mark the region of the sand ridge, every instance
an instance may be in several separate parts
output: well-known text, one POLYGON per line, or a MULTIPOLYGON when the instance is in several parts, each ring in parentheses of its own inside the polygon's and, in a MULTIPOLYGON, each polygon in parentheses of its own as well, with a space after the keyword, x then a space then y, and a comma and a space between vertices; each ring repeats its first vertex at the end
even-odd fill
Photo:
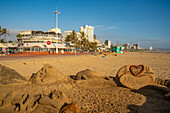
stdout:
POLYGON ((29 80, 32 84, 49 84, 62 82, 67 83, 65 82, 71 81, 69 77, 63 74, 54 67, 53 66, 49 64, 45 64, 43 68, 33 75, 31 77, 29 80))

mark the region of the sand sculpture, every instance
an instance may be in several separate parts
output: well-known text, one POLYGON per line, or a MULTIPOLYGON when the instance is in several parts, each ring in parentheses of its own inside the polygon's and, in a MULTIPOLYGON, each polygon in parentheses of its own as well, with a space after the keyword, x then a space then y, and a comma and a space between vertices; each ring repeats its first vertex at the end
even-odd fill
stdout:
POLYGON ((0 85, 4 85, 18 83, 22 83, 27 81, 24 77, 19 74, 19 73, 12 69, 7 67, 0 64, 0 85))
MULTIPOLYGON (((30 81, 34 84, 29 84, 28 82, 21 84, 18 85, 16 84, 9 87, 14 87, 14 89, 13 89, 6 94, 1 93, 0 96, 0 112, 4 112, 2 113, 9 112, 16 112, 41 113, 45 113, 50 112, 55 113, 59 112, 60 108, 66 103, 70 103, 69 102, 65 94, 61 91, 55 90, 48 94, 49 95, 42 93, 43 89, 38 89, 42 87, 36 84, 48 84, 65 82, 66 83, 68 82, 69 78, 57 70, 52 66, 48 64, 43 67, 43 68, 30 78, 30 81)), ((1 71, 0 72, 1 78, 3 85, 14 83, 18 83, 19 82, 15 80, 17 79, 25 81, 27 81, 25 78, 20 75, 15 71, 11 69, 1 65, 0 66, 1 71)))
POLYGON ((75 83, 78 85, 84 86, 99 87, 97 86, 102 87, 110 87, 117 86, 115 82, 114 82, 112 78, 109 78, 109 77, 94 71, 89 69, 88 69, 81 71, 77 73, 75 79, 76 79, 75 83))
POLYGON ((32 76, 31 77, 29 81, 34 84, 49 84, 56 83, 67 82, 71 79, 69 77, 63 74, 54 67, 52 65, 48 64, 45 64, 47 65, 43 65, 45 66, 34 75, 32 76))
POLYGON ((155 79, 155 76, 153 71, 150 67, 143 65, 137 65, 139 66, 131 65, 126 65, 128 66, 123 66, 118 72, 116 77, 117 77, 118 82, 124 86, 132 89, 136 89, 136 90, 141 88, 142 87, 149 85, 151 85, 155 79))
MULTIPOLYGON (((36 94, 28 93, 28 90, 26 93, 22 92, 19 94, 15 92, 13 92, 13 96, 12 97, 7 96, 3 99, 1 104, 0 107, 0 112, 6 113, 7 112, 20 112, 37 113, 49 113, 47 112, 54 113, 58 113, 63 105, 66 103, 70 103, 69 102, 65 94, 61 91, 54 91, 48 94, 49 95, 43 94, 36 94)), ((29 90, 31 90, 30 88, 29 90)))
MULTIPOLYGON (((73 103, 69 104, 70 102, 67 96, 73 95, 75 94, 71 94, 66 96, 62 90, 56 89, 52 91, 49 92, 48 88, 56 88, 57 84, 53 84, 56 83, 66 83, 71 80, 57 70, 52 66, 48 64, 43 67, 43 68, 30 78, 30 82, 34 84, 29 84, 26 79, 13 70, 4 66, 0 65, 1 69, 0 73, 1 77, 1 84, 5 85, 8 84, 9 90, 4 93, 0 93, 0 112, 4 113, 8 112, 11 113, 15 112, 36 113, 49 113, 47 112, 54 113, 83 113, 76 104, 73 103), (11 84, 17 83, 19 82, 14 80, 18 79, 24 84, 18 85, 19 84, 14 85, 10 85, 11 84), (3 75, 5 74, 9 75, 5 78, 3 75), (10 76, 14 76, 11 80, 10 76), (43 84, 42 86, 37 84, 43 84), (10 90, 11 87, 12 90, 10 90)), ((168 80, 159 79, 155 77, 153 70, 147 66, 143 65, 136 66, 132 65, 133 66, 129 65, 130 66, 124 66, 118 71, 117 75, 117 79, 119 83, 129 88, 134 89, 139 89, 150 84, 155 84, 153 83, 164 85, 168 87, 169 87, 170 84, 168 80)), ((96 87, 97 86, 103 86, 101 87, 110 86, 116 86, 114 81, 108 77, 88 69, 77 73, 75 82, 76 80, 77 85, 84 85, 82 88, 83 91, 84 86, 88 86, 88 85, 96 87)), ((165 87, 155 87, 160 91, 164 91, 165 93, 166 100, 168 99, 169 101, 170 93, 170 89, 165 87)), ((8 89, 6 85, 5 87, 1 87, 1 92, 7 89, 8 89)), ((126 91, 123 87, 121 90, 126 91)), ((102 91, 105 89, 104 87, 102 91)), ((119 91, 118 94, 119 96, 119 91)))
POLYGON ((92 78, 101 78, 108 79, 109 77, 103 75, 97 72, 93 71, 89 69, 88 69, 81 71, 76 74, 76 79, 79 80, 84 80, 85 79, 86 80, 92 78))
POLYGON ((64 104, 69 102, 65 94, 61 91, 56 91, 52 92, 48 95, 50 96, 45 96, 40 99, 38 105, 38 107, 33 111, 36 113, 43 112, 45 113, 50 112, 55 113, 53 112, 57 113, 61 110, 60 109, 64 104))
POLYGON ((170 83, 169 80, 159 79, 160 78, 155 78, 155 75, 153 71, 150 67, 143 65, 137 65, 139 66, 131 65, 125 65, 127 66, 123 66, 118 72, 116 77, 118 82, 122 85, 129 88, 133 89, 137 89, 136 90, 141 88, 142 87, 149 85, 157 84, 161 85, 165 85, 165 86, 169 87, 170 83))

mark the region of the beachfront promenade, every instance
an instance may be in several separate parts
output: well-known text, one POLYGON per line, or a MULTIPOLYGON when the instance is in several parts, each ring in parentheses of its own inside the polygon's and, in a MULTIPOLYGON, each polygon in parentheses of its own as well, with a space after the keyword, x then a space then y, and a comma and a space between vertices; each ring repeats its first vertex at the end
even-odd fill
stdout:
POLYGON ((21 52, 17 54, 1 54, 0 56, 0 60, 9 60, 22 59, 31 58, 35 58, 39 57, 37 58, 42 57, 54 57, 69 56, 80 55, 84 55, 87 53, 75 53, 77 54, 68 52, 62 53, 59 52, 58 54, 54 53, 42 52, 26 52, 28 53, 24 52, 21 52))

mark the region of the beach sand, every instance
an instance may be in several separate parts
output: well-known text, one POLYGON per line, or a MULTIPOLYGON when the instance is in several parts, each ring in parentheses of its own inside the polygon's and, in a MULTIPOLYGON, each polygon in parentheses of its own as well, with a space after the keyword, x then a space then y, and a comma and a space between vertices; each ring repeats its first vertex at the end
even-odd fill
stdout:
MULTIPOLYGON (((90 80, 82 85, 78 85, 73 79, 67 83, 55 84, 42 84, 44 85, 25 83, 21 84, 5 85, 0 86, 0 98, 3 102, 0 102, 0 113, 9 112, 16 112, 17 110, 23 112, 40 112, 35 110, 37 108, 34 108, 27 110, 28 106, 22 104, 22 108, 16 109, 16 104, 12 105, 10 101, 16 98, 21 101, 24 94, 28 96, 25 97, 34 97, 40 94, 44 96, 40 98, 45 98, 45 96, 49 96, 49 94, 55 91, 61 91, 66 95, 67 99, 58 103, 67 102, 72 102, 76 103, 81 110, 85 112, 93 112, 97 113, 102 112, 104 113, 109 112, 121 112, 125 113, 130 112, 166 112, 170 112, 170 101, 164 98, 164 92, 160 91, 156 89, 152 86, 148 86, 140 89, 136 91, 123 87, 119 87, 115 84, 110 85, 100 85, 97 81, 101 82, 100 79, 96 79, 96 83, 98 85, 93 84, 90 80), (6 102, 5 106, 2 104, 6 102), (87 83, 91 83, 90 85, 87 83)), ((74 76, 80 71, 88 69, 98 72, 105 76, 109 76, 116 77, 117 72, 122 66, 127 65, 138 65, 143 64, 149 66, 154 71, 157 78, 170 79, 170 54, 166 53, 125 53, 117 56, 109 55, 104 58, 100 55, 95 56, 93 55, 86 55, 57 57, 53 56, 49 57, 39 57, 24 59, 6 60, 0 61, 0 65, 1 64, 15 70, 22 76, 29 80, 31 76, 38 72, 46 63, 51 65, 62 73, 67 76, 74 76)), ((45 112, 56 112, 57 107, 52 107, 48 104, 44 104, 40 101, 38 105, 39 110, 45 112)))

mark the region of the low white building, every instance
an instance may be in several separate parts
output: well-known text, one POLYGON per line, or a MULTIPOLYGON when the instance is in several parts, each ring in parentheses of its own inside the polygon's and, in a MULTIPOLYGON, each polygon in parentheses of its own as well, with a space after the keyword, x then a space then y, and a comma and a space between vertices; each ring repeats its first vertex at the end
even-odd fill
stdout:
POLYGON ((63 51, 65 48, 65 46, 63 42, 62 41, 62 35, 61 33, 57 33, 52 31, 48 32, 39 31, 35 31, 29 30, 31 31, 21 31, 18 33, 22 35, 23 36, 18 38, 20 51, 46 51, 57 52, 58 54, 58 51, 63 51))

